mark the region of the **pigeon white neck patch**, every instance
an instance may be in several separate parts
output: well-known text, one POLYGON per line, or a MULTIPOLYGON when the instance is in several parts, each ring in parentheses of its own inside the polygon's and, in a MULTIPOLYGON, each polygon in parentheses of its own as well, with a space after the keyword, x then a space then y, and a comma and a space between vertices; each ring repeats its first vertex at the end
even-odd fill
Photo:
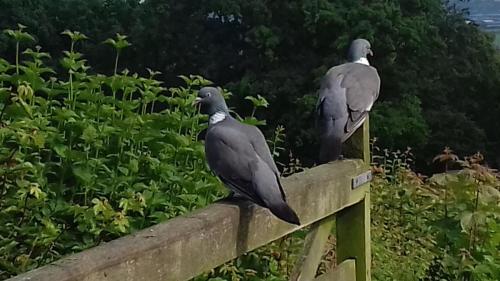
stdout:
POLYGON ((209 120, 209 124, 213 125, 219 122, 224 120, 226 118, 226 114, 224 112, 220 111, 217 112, 211 116, 210 116, 209 120))
POLYGON ((363 57, 355 61, 353 62, 356 63, 367 65, 370 65, 368 59, 363 57))

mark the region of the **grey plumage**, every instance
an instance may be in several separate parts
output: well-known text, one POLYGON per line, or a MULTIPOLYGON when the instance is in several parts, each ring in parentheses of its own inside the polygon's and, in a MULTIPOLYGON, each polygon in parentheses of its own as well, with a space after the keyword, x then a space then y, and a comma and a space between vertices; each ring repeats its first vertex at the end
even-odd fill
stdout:
POLYGON ((197 100, 201 105, 201 112, 210 116, 209 126, 205 135, 205 149, 207 161, 211 169, 232 192, 268 209, 279 218, 290 223, 300 225, 299 218, 286 202, 286 197, 280 182, 278 170, 273 160, 268 146, 263 135, 258 128, 241 123, 230 116, 223 97, 218 89, 211 87, 204 87, 199 92, 197 100))
POLYGON ((340 157, 342 149, 342 143, 346 141, 363 123, 377 98, 380 90, 380 78, 376 69, 368 64, 367 55, 372 54, 370 43, 364 39, 357 39, 352 42, 349 50, 348 57, 349 62, 331 68, 324 76, 320 87, 318 101, 316 106, 317 118, 317 124, 320 135, 320 148, 319 159, 320 163, 324 163, 336 160, 340 157))

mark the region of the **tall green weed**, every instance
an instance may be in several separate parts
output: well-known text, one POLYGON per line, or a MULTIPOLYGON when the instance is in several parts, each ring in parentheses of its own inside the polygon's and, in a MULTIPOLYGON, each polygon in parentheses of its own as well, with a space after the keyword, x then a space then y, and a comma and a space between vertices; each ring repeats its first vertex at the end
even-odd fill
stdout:
MULTIPOLYGON (((149 75, 145 77, 130 73, 127 69, 120 70, 120 55, 131 45, 126 36, 120 34, 103 42, 115 49, 114 70, 112 75, 92 74, 83 54, 77 51, 80 42, 89 39, 84 34, 67 30, 61 33, 69 39, 69 51, 64 51, 59 62, 64 73, 57 73, 46 64, 54 60, 38 46, 21 51, 21 47, 35 41, 20 24, 17 30, 4 31, 16 42, 15 64, 0 58, 0 279, 4 279, 51 262, 67 254, 83 250, 206 205, 223 196, 226 190, 207 168, 202 143, 197 140, 206 127, 206 119, 192 105, 198 88, 212 83, 200 76, 180 76, 186 86, 166 89, 155 77, 161 73, 148 69, 149 75)), ((277 252, 283 243, 292 244, 288 238, 219 267, 207 276, 252 276, 256 278, 278 276, 289 269, 288 252, 277 252)), ((268 103, 262 96, 246 98, 254 105, 251 116, 239 119, 247 124, 264 125, 265 121, 253 116, 258 108, 267 107, 268 103)), ((283 153, 284 128, 279 126, 269 144, 275 157, 283 153)), ((284 165, 286 174, 296 171, 301 164, 297 162, 293 165, 284 165)))
POLYGON ((198 88, 211 83, 199 76, 181 77, 186 83, 183 87, 166 89, 155 77, 159 73, 150 70, 148 77, 141 77, 126 70, 118 71, 119 55, 129 44, 123 35, 105 42, 116 48, 115 71, 114 75, 91 74, 85 57, 77 51, 78 43, 88 37, 77 32, 63 31, 69 38, 70 50, 65 52, 60 62, 66 73, 56 73, 44 63, 52 58, 39 47, 22 51, 19 47, 33 39, 20 24, 19 29, 5 31, 17 44, 15 64, 0 58, 0 280, 48 263, 66 254, 85 249, 205 205, 222 196, 224 191, 218 181, 207 168, 204 157, 203 145, 195 139, 204 126, 203 119, 192 105, 198 88))
POLYGON ((381 152, 374 147, 374 172, 378 173, 372 185, 373 204, 372 208, 373 270, 375 280, 434 280, 492 281, 500 278, 500 182, 497 173, 482 164, 484 158, 479 153, 461 160, 448 148, 435 158, 435 162, 441 162, 445 169, 444 173, 434 175, 428 179, 411 171, 410 167, 412 159, 411 150, 391 152, 385 151, 381 152), (457 165, 460 169, 452 171, 447 169, 457 165))

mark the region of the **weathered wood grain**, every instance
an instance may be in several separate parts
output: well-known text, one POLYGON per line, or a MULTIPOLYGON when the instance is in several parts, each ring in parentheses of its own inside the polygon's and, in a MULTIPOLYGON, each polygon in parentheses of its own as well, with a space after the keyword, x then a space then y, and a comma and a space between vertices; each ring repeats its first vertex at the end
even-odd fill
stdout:
POLYGON ((335 223, 335 218, 331 216, 314 223, 311 228, 305 239, 304 245, 304 249, 295 266, 294 270, 291 275, 289 281, 311 281, 316 275, 318 267, 321 261, 321 259, 325 251, 325 247, 329 236, 335 223))
POLYGON ((343 152, 344 158, 348 158, 363 159, 365 163, 370 164, 371 160, 369 125, 369 115, 361 127, 347 140, 343 146, 343 152))
POLYGON ((349 208, 338 213, 337 216, 337 252, 336 250, 337 263, 340 263, 348 259, 354 259, 356 262, 356 281, 371 281, 371 267, 370 222, 370 196, 368 192, 364 200, 349 208))
POLYGON ((337 266, 330 272, 328 272, 314 279, 314 281, 357 281, 356 276, 355 261, 351 259, 343 262, 337 266))
MULTIPOLYGON (((351 191, 351 197, 358 198, 364 194, 364 200, 349 208, 341 211, 336 216, 337 244, 336 253, 337 263, 339 264, 348 259, 354 259, 356 263, 356 281, 371 281, 371 256, 370 215, 370 203, 369 182, 351 191)), ((352 142, 347 146, 351 149, 349 157, 364 159, 365 163, 370 163, 369 136, 369 119, 367 118, 362 127, 359 128, 352 137, 352 142)))

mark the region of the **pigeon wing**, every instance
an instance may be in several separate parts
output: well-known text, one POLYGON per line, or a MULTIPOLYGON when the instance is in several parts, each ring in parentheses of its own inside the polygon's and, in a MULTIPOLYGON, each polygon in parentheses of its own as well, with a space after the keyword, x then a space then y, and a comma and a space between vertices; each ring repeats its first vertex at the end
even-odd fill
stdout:
POLYGON ((262 134, 254 134, 255 130, 231 119, 223 121, 226 124, 216 125, 208 130, 205 143, 207 161, 210 167, 230 189, 246 197, 257 204, 270 209, 272 213, 281 219, 293 224, 300 224, 299 220, 296 214, 286 203, 283 190, 279 181, 279 175, 273 161, 273 169, 267 161, 272 161, 269 150, 262 134), (264 157, 270 157, 265 161, 258 153, 263 153, 264 157))
POLYGON ((286 200, 286 196, 282 186, 279 179, 280 177, 280 173, 273 159, 268 145, 263 134, 257 127, 244 124, 240 124, 244 127, 244 130, 249 139, 252 146, 254 150, 259 157, 267 166, 272 172, 278 184, 283 201, 286 200))
POLYGON ((344 141, 358 128, 359 128, 365 119, 379 95, 380 87, 380 78, 376 69, 373 67, 357 63, 347 63, 331 68, 328 73, 330 75, 336 75, 341 74, 345 76, 341 84, 341 87, 346 89, 346 99, 347 107, 349 110, 349 118, 345 127, 346 134, 343 140, 344 141))
POLYGON ((210 167, 221 180, 225 184, 233 191, 242 195, 260 205, 263 205, 262 200, 255 191, 252 184, 252 174, 250 164, 256 161, 256 156, 252 146, 244 134, 233 128, 225 126, 216 126, 207 131, 205 142, 206 158, 210 167))
POLYGON ((320 163, 324 163, 338 159, 341 153, 341 147, 342 139, 345 134, 345 127, 349 116, 346 98, 346 90, 341 85, 344 79, 344 75, 338 71, 329 71, 323 79, 319 93, 318 101, 316 110, 317 112, 317 125, 320 135, 320 152, 319 157, 320 163))
POLYGON ((318 99, 316 106, 317 116, 319 120, 324 119, 333 119, 335 120, 343 118, 347 113, 346 89, 342 85, 345 79, 345 75, 338 71, 329 71, 325 76, 322 81, 318 99))

